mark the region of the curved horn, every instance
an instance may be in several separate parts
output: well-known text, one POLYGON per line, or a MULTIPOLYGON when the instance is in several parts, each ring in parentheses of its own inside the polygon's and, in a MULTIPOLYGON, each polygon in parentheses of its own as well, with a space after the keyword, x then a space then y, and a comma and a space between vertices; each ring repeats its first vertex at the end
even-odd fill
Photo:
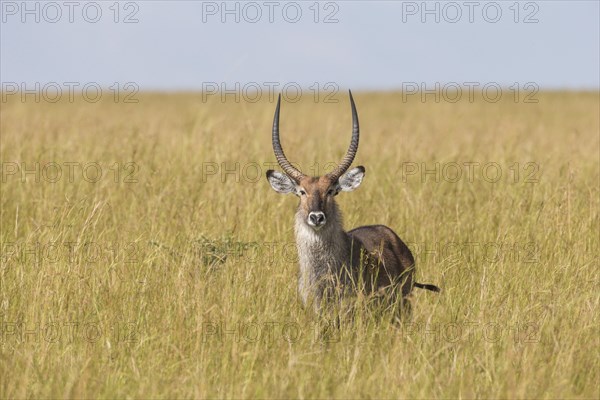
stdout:
POLYGON ((273 122, 272 135, 272 144, 274 153, 279 164, 286 174, 290 177, 297 182, 305 176, 300 171, 293 167, 286 157, 281 146, 279 136, 279 119, 280 105, 281 95, 279 95, 275 113, 273 122))
POLYGON ((327 175, 332 179, 337 180, 343 174, 344 174, 351 165, 357 152, 359 143, 359 123, 358 116, 355 104, 352 95, 351 91, 349 89, 349 94, 352 112, 352 120, 353 126, 351 142, 348 149, 346 154, 336 169, 327 175))

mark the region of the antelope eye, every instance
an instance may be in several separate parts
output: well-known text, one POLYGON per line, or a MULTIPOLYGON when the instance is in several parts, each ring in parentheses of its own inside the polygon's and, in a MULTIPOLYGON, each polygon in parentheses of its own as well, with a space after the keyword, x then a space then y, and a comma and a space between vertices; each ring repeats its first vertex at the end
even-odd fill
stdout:
POLYGON ((327 191, 327 195, 333 195, 334 193, 333 189, 330 189, 327 191))
POLYGON ((299 189, 299 194, 302 195, 306 195, 306 192, 305 191, 301 189, 300 191, 299 189))

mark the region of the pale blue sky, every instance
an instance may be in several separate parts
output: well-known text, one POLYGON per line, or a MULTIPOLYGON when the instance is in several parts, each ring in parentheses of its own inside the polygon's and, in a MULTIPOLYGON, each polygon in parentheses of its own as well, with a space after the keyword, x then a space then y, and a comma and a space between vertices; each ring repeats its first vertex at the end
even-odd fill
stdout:
POLYGON ((207 82, 224 82, 230 87, 235 83, 296 82, 306 87, 316 83, 334 82, 342 88, 365 89, 398 89, 403 82, 432 83, 495 82, 505 86, 535 82, 541 88, 598 89, 600 85, 599 1, 521 1, 487 2, 428 2, 426 7, 439 13, 423 14, 422 2, 358 1, 313 2, 258 1, 249 5, 245 2, 227 2, 230 9, 238 8, 239 23, 234 13, 222 15, 222 2, 180 1, 146 1, 120 2, 118 16, 113 1, 77 2, 71 10, 62 2, 27 2, 30 14, 23 10, 21 1, 1 1, 1 82, 96 82, 104 86, 134 81, 142 90, 198 90, 207 82), (96 19, 97 7, 103 12, 96 23, 87 22, 96 19), (128 14, 138 22, 122 23, 128 14), (331 15, 332 23, 323 23, 326 15, 331 15), (303 13, 296 18, 298 8, 303 13))

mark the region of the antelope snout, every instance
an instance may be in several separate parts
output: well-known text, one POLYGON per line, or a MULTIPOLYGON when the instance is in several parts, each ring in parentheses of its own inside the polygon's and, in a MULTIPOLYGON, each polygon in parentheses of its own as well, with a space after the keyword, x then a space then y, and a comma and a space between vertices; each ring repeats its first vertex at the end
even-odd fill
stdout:
POLYGON ((318 212, 310 212, 309 215, 308 220, 308 224, 314 227, 322 227, 326 222, 326 218, 324 213, 320 211, 318 212))

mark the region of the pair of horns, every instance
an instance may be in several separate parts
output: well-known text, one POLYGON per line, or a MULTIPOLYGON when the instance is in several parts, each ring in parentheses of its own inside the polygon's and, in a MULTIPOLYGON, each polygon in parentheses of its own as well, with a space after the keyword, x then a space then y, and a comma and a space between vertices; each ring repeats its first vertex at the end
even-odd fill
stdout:
MULTIPOLYGON (((335 170, 326 175, 335 182, 341 175, 345 173, 351 165, 358 149, 359 139, 359 123, 356 108, 351 91, 349 91, 350 100, 352 112, 352 121, 353 125, 351 142, 345 156, 335 170)), ((279 119, 281 95, 279 95, 274 117, 272 133, 272 142, 274 153, 279 164, 285 173, 298 183, 305 175, 297 169, 293 167, 286 157, 281 146, 279 135, 279 119)))

